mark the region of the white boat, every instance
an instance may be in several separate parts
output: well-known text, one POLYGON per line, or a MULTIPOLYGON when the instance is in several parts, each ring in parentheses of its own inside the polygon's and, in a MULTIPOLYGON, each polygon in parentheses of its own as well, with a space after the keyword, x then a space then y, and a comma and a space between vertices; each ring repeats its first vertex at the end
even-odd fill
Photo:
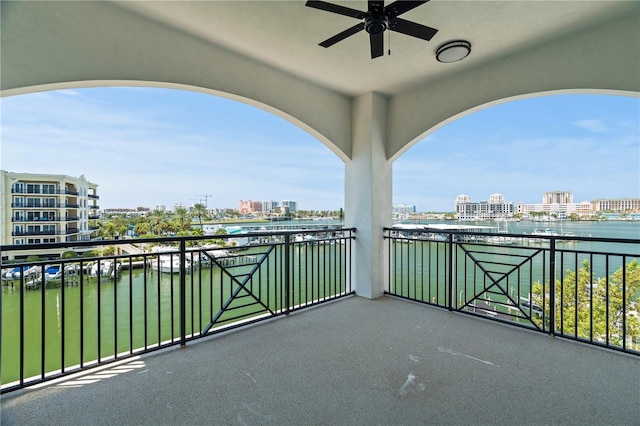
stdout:
POLYGON ((88 274, 92 277, 97 277, 99 273, 101 278, 115 278, 119 271, 120 267, 115 261, 108 259, 110 260, 101 260, 92 264, 88 274))
POLYGON ((60 264, 57 265, 48 265, 45 269, 45 281, 49 281, 61 278, 63 271, 60 264))
POLYGON ((2 280, 19 280, 21 276, 21 269, 23 277, 26 279, 41 275, 42 266, 38 265, 32 266, 15 267, 2 272, 2 280))
POLYGON ((27 272, 30 268, 31 267, 25 266, 21 267, 15 267, 10 269, 6 269, 2 271, 2 279, 5 280, 16 280, 20 278, 20 274, 21 270, 23 271, 26 276, 27 272))
POLYGON ((172 256, 170 255, 161 255, 157 258, 151 261, 151 268, 162 273, 179 274, 181 265, 180 258, 176 255, 172 256))
POLYGON ((537 228, 532 231, 531 235, 540 236, 559 236, 559 234, 552 229, 550 228, 537 228))
MULTIPOLYGON (((507 245, 511 245, 515 244, 517 240, 515 237, 499 236, 491 236, 486 239, 487 242, 492 244, 507 245)), ((508 234, 509 232, 506 220, 498 220, 498 229, 497 233, 502 234, 508 234), (500 223, 504 223, 504 228, 501 228, 500 223)))

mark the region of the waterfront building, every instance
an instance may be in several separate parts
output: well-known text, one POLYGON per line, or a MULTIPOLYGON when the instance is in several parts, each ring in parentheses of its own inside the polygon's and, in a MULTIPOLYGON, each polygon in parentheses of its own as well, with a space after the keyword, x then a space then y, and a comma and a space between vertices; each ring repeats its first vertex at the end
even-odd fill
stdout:
POLYGON ((297 201, 285 200, 281 203, 284 208, 288 208, 288 211, 291 213, 295 212, 298 210, 297 207, 297 201))
POLYGON ((1 244, 6 245, 54 243, 77 241, 88 241, 96 227, 90 225, 90 221, 98 218, 98 203, 97 184, 90 182, 82 175, 77 178, 65 175, 17 173, 1 170, 0 175, 0 192, 1 244))
POLYGON ((262 212, 263 210, 262 201, 244 200, 240 200, 239 203, 238 212, 241 214, 249 214, 262 212))
POLYGON ((268 201, 263 201, 262 206, 262 210, 263 212, 272 213, 276 210, 277 207, 279 207, 279 202, 277 201, 270 200, 268 201))
POLYGON ((146 207, 138 207, 134 208, 105 208, 100 211, 105 215, 111 215, 113 214, 124 215, 128 217, 137 217, 144 216, 149 213, 150 209, 146 207))
POLYGON ((574 199, 572 193, 568 191, 554 191, 550 192, 545 192, 543 196, 542 203, 545 204, 570 204, 574 203, 574 199))
POLYGON ((393 214, 396 215, 408 215, 416 212, 416 206, 414 205, 402 204, 398 205, 394 205, 393 208, 393 214))
POLYGON ((591 202, 591 207, 594 212, 603 211, 626 212, 640 212, 640 198, 623 198, 621 199, 598 199, 591 202))
POLYGON ((510 218, 514 215, 514 202, 505 202, 502 194, 495 193, 490 195, 489 200, 476 202, 472 202, 469 196, 463 194, 456 197, 455 206, 456 216, 458 220, 492 220, 510 218))
POLYGON ((525 216, 531 215, 533 213, 541 213, 546 216, 554 216, 558 219, 563 220, 573 213, 583 218, 590 217, 593 213, 592 204, 586 200, 575 204, 573 196, 570 191, 555 191, 543 193, 542 203, 525 203, 519 202, 516 208, 516 212, 525 216))

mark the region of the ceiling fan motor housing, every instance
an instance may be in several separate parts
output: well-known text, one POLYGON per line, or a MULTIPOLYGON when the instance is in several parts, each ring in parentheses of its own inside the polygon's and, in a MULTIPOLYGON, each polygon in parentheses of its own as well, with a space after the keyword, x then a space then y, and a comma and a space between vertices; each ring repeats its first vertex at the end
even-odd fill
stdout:
POLYGON ((389 28, 389 20, 387 16, 383 14, 379 15, 375 15, 366 17, 364 21, 365 25, 365 29, 367 33, 372 34, 376 34, 384 32, 385 30, 389 28))

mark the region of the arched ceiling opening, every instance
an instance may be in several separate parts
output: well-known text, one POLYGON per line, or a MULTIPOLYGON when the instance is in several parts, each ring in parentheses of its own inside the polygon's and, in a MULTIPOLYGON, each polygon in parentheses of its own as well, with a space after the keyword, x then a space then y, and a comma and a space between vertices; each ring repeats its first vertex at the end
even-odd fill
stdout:
POLYGON ((539 203, 544 192, 556 190, 571 191, 576 198, 576 202, 589 201, 599 198, 636 198, 640 196, 640 100, 636 97, 582 91, 578 92, 557 92, 505 100, 465 113, 432 131, 394 162, 394 204, 416 205, 419 211, 452 211, 455 196, 466 193, 474 201, 486 200, 493 192, 502 193, 509 202, 539 203))
MULTIPOLYGON (((392 161, 430 130, 469 110, 525 94, 580 89, 640 92, 640 2, 621 1, 574 1, 570 2, 494 1, 490 2, 433 0, 406 13, 403 18, 439 29, 430 42, 396 33, 385 34, 385 56, 371 60, 366 33, 355 35, 325 50, 317 43, 355 23, 353 19, 307 7, 304 1, 258 2, 217 1, 213 2, 39 2, 1 1, 1 39, 2 71, 0 92, 2 96, 64 84, 152 82, 228 94, 266 108, 310 131, 345 161, 351 158, 354 102, 360 96, 378 92, 388 100, 386 147, 387 158, 392 161), (471 55, 462 61, 446 64, 438 62, 434 55, 439 45, 460 38, 472 45, 471 55)), ((335 2, 358 9, 366 9, 366 1, 335 2)))
POLYGON ((322 133, 315 128, 300 120, 298 116, 289 114, 271 105, 260 102, 256 99, 248 98, 235 94, 207 88, 175 83, 163 82, 137 81, 105 80, 97 81, 75 81, 61 82, 35 86, 29 86, 10 91, 4 94, 11 96, 48 91, 71 89, 96 88, 101 87, 145 87, 149 88, 182 90, 200 93, 224 98, 243 103, 268 112, 291 123, 310 134, 321 142, 326 146, 344 162, 348 159, 347 155, 335 144, 322 133))
POLYGON ((423 140, 433 133, 446 126, 457 121, 462 118, 482 110, 506 103, 510 103, 528 99, 547 96, 577 94, 615 96, 623 96, 636 98, 640 98, 640 92, 617 91, 611 90, 574 89, 572 90, 561 90, 522 94, 477 105, 453 115, 437 123, 432 127, 424 130, 424 132, 402 147, 402 150, 398 152, 393 156, 392 161, 395 161, 416 144, 423 140))
POLYGON ((197 194, 213 195, 209 201, 218 208, 234 208, 239 199, 267 200, 298 200, 301 210, 339 209, 344 196, 344 163, 309 133, 269 112, 244 103, 200 92, 151 87, 128 86, 120 87, 68 88, 2 98, 2 167, 10 171, 37 171, 41 173, 78 175, 85 173, 88 179, 98 184, 105 206, 111 207, 192 205, 197 194))

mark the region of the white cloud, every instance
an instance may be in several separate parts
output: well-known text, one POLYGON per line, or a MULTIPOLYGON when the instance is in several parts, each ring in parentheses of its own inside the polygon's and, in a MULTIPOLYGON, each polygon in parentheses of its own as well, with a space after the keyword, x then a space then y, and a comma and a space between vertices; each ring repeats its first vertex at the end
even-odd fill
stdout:
POLYGON ((596 119, 587 119, 583 120, 574 121, 572 124, 579 127, 594 133, 604 133, 610 130, 608 127, 602 120, 596 119))
MULTIPOLYGON (((297 199, 302 209, 340 208, 344 201, 344 164, 326 147, 306 133, 281 119, 234 102, 199 94, 143 88, 107 89, 103 88, 41 93, 2 99, 2 168, 7 170, 79 175, 99 184, 102 207, 121 206, 191 204, 199 194, 213 194, 208 204, 220 207, 235 207, 239 199, 297 199)), ((510 116, 491 114, 492 108, 468 116, 438 130, 411 148, 394 163, 394 203, 416 204, 419 210, 451 211, 456 194, 466 193, 476 200, 486 199, 493 192, 503 193, 509 201, 538 202, 546 190, 570 189, 579 200, 610 196, 638 196, 640 145, 638 134, 638 100, 632 100, 629 107, 616 109, 613 118, 581 101, 580 115, 598 118, 585 120, 568 115, 568 108, 554 109, 551 96, 544 107, 534 111, 515 102, 509 106, 510 116), (590 134, 576 131, 577 127, 588 130, 590 134)))

